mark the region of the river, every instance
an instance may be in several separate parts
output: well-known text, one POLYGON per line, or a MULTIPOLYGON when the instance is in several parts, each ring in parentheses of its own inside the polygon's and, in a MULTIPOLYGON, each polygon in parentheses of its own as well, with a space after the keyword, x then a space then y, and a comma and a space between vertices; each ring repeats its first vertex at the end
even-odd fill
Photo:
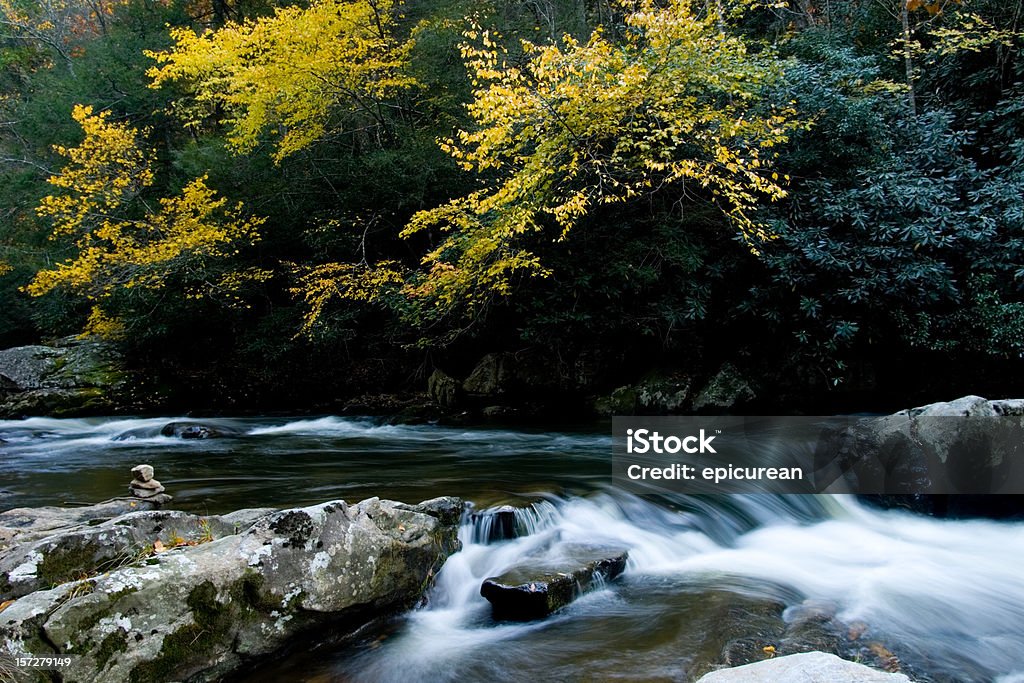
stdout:
POLYGON ((725 593, 751 600, 781 601, 793 610, 809 604, 828 605, 844 623, 865 625, 920 680, 1024 683, 1024 523, 944 520, 868 508, 845 496, 636 497, 614 490, 610 483, 611 438, 607 429, 591 425, 561 432, 387 425, 371 419, 323 417, 218 419, 201 422, 236 434, 230 438, 190 441, 160 436, 161 427, 176 418, 51 419, 0 422, 0 508, 93 502, 125 493, 131 466, 146 461, 174 497, 173 507, 209 515, 243 507, 294 506, 341 498, 354 502, 371 495, 413 502, 441 495, 461 495, 478 509, 507 502, 528 509, 522 519, 534 533, 514 540, 486 545, 468 522, 461 531, 465 548, 447 561, 425 607, 397 618, 382 638, 358 644, 289 654, 252 680, 393 682, 488 681, 686 681, 692 663, 707 657, 708 629, 716 629, 713 608, 725 593), (558 555, 559 547, 578 541, 629 547, 630 558, 624 575, 544 621, 522 624, 494 624, 479 584, 526 556, 558 555))

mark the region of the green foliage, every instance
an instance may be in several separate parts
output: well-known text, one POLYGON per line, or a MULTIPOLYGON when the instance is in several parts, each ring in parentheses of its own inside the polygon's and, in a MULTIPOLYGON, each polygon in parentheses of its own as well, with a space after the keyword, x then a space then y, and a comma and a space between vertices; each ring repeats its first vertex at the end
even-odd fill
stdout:
POLYGON ((766 247, 766 260, 777 282, 798 297, 799 321, 795 334, 799 341, 826 344, 834 355, 836 346, 851 342, 855 334, 877 342, 898 335, 912 346, 941 351, 964 351, 1017 356, 1024 351, 1024 337, 1020 337, 1024 270, 1024 172, 1024 144, 1019 142, 1008 151, 1003 165, 985 169, 968 155, 974 141, 970 132, 954 130, 952 116, 937 112, 895 126, 893 142, 895 150, 847 181, 817 179, 806 183, 801 193, 805 200, 791 206, 789 215, 777 223, 778 242, 766 247))
POLYGON ((476 357, 495 348, 543 347, 567 358, 595 351, 644 372, 651 363, 715 365, 741 357, 752 367, 815 367, 837 382, 859 361, 924 352, 945 358, 1019 358, 1024 349, 1024 76, 1019 3, 843 0, 778 3, 436 0, 406 4, 363 0, 99 0, 92 2, 0 0, 0 307, 0 346, 76 332, 85 324, 111 335, 128 328, 121 347, 160 382, 218 405, 297 401, 375 390, 408 380, 423 359, 413 348, 476 357), (264 216, 258 247, 245 248, 256 226, 234 208, 241 201, 248 215, 264 216))

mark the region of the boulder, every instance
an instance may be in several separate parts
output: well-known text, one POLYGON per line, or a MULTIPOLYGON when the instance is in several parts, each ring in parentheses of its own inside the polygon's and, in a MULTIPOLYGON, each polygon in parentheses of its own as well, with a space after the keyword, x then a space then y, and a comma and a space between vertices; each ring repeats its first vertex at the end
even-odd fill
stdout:
POLYGON ((926 405, 877 418, 860 418, 835 431, 820 443, 821 462, 831 468, 832 475, 859 493, 874 496, 869 500, 887 507, 905 507, 921 511, 942 513, 946 500, 926 496, 956 494, 954 504, 971 504, 988 497, 993 505, 1009 506, 1009 513, 1024 511, 1014 496, 989 496, 993 493, 1018 493, 1024 465, 1021 438, 1024 433, 1024 400, 989 401, 979 396, 966 396, 953 401, 926 405))
POLYGON ((435 369, 428 379, 428 394, 433 401, 444 408, 454 408, 458 405, 461 392, 461 387, 457 381, 439 369, 435 369))
POLYGON ((696 396, 693 401, 692 407, 694 411, 711 410, 715 411, 730 410, 756 398, 756 392, 752 386, 733 364, 724 363, 717 372, 707 383, 696 396))
POLYGON ((514 369, 515 359, 512 353, 488 353, 481 359, 463 383, 462 387, 469 394, 492 396, 502 395, 510 391, 514 382, 514 369))
POLYGON ((863 665, 842 659, 832 654, 820 652, 810 652, 777 657, 733 668, 723 669, 706 674, 699 679, 697 683, 808 683, 818 681, 832 683, 909 683, 910 679, 904 674, 883 672, 863 665))
POLYGON ((28 415, 64 416, 87 413, 106 413, 119 411, 128 398, 127 374, 121 366, 120 356, 111 344, 91 339, 87 340, 72 337, 61 340, 53 346, 33 345, 0 350, 0 416, 17 417, 28 415))
POLYGON ((637 387, 627 385, 616 388, 611 394, 597 397, 593 403, 593 409, 596 414, 603 417, 628 416, 637 414, 638 396, 639 391, 637 387))
POLYGON ((593 546, 571 545, 564 548, 564 560, 527 562, 508 570, 499 576, 486 579, 481 586, 481 595, 491 603, 493 618, 501 620, 526 621, 542 618, 567 605, 599 582, 612 580, 624 571, 628 555, 624 549, 593 546))
MULTIPOLYGON (((236 533, 274 510, 268 508, 238 511, 229 516, 200 516, 178 511, 141 510, 121 505, 104 504, 96 507, 100 516, 67 518, 45 530, 38 525, 31 532, 19 534, 16 524, 28 514, 34 515, 36 510, 15 510, 0 514, 0 597, 0 601, 23 596, 35 591, 114 569, 132 562, 158 541, 169 547, 180 544, 207 541, 236 533), (104 516, 112 512, 116 514, 111 519, 104 516)), ((47 519, 48 511, 62 508, 42 508, 41 519, 47 519)))
POLYGON ((58 507, 16 508, 0 513, 0 552, 5 552, 16 543, 24 543, 36 540, 77 527, 86 526, 95 526, 119 516, 135 512, 155 510, 158 506, 153 500, 142 500, 125 497, 115 499, 94 505, 74 507, 58 507))
MULTIPOLYGON (((542 403, 550 400, 552 396, 573 389, 571 378, 563 377, 562 368, 558 360, 540 351, 531 350, 515 353, 507 352, 485 354, 462 384, 462 389, 472 398, 482 401, 499 398, 508 398, 520 401, 536 401, 542 403)), ((493 405, 498 402, 492 401, 483 405, 493 405)))
POLYGON ((0 637, 9 653, 39 655, 78 654, 74 664, 61 672, 65 680, 89 682, 213 681, 255 659, 271 654, 300 634, 353 630, 374 619, 418 603, 446 558, 458 549, 457 522, 462 510, 461 500, 444 498, 413 506, 372 498, 351 506, 342 501, 279 511, 260 517, 248 529, 192 546, 184 546, 148 557, 140 563, 20 597, 0 613, 0 637))
POLYGON ((236 429, 195 422, 172 422, 165 425, 161 430, 161 435, 167 437, 173 437, 188 440, 198 440, 238 436, 242 433, 236 429))

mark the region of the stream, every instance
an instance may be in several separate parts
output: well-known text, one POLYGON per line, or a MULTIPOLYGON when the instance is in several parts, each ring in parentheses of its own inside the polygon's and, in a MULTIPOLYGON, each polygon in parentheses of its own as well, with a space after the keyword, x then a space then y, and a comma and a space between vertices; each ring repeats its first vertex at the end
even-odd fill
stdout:
POLYGON ((849 496, 633 496, 611 488, 611 430, 604 424, 557 431, 388 425, 373 419, 321 417, 202 419, 230 437, 190 441, 160 435, 162 426, 179 418, 32 419, 0 422, 0 508, 94 502, 126 493, 130 467, 146 461, 174 499, 172 507, 203 514, 223 513, 243 507, 298 506, 340 498, 353 502, 372 496, 414 502, 441 495, 463 496, 478 510, 505 503, 523 508, 519 521, 531 534, 492 544, 468 520, 460 530, 464 548, 447 561, 425 606, 394 619, 382 636, 363 642, 288 654, 247 679, 257 681, 435 682, 450 681, 687 681, 698 662, 715 660, 707 634, 721 628, 733 596, 747 604, 782 603, 791 611, 810 604, 827 606, 845 624, 863 624, 919 681, 1024 683, 1024 522, 942 520, 865 507, 849 496), (493 622, 480 583, 528 556, 556 555, 561 545, 580 542, 628 547, 626 573, 541 622, 506 624, 493 622))

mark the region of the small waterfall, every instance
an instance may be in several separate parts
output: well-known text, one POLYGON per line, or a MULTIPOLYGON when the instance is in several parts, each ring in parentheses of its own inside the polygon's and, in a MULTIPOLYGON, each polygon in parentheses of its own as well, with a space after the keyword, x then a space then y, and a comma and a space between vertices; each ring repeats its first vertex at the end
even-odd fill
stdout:
POLYGON ((687 510, 673 513, 640 498, 602 494, 586 498, 553 498, 515 510, 516 529, 530 528, 532 533, 496 541, 491 533, 495 508, 468 515, 460 532, 463 550, 450 558, 439 575, 427 607, 410 615, 404 629, 377 651, 348 660, 344 670, 355 680, 376 683, 388 681, 557 680, 553 667, 578 649, 578 658, 606 658, 639 678, 656 677, 655 662, 673 657, 660 649, 648 664, 638 664, 650 638, 661 638, 661 629, 686 629, 685 622, 673 626, 674 612, 665 612, 664 599, 701 590, 729 590, 776 599, 781 595, 835 604, 843 622, 862 621, 911 663, 923 662, 937 673, 933 681, 1020 683, 1024 633, 1024 577, 1017 568, 1024 551, 1024 526, 985 521, 953 522, 865 508, 849 497, 823 497, 814 504, 771 496, 730 496, 714 513, 724 518, 718 529, 738 529, 714 539, 703 532, 687 510), (631 558, 621 579, 596 584, 586 596, 546 620, 527 623, 496 623, 479 592, 481 582, 528 558, 557 558, 561 545, 578 542, 628 546, 631 558), (624 634, 615 653, 602 652, 603 637, 584 625, 592 622, 624 634), (749 518, 772 520, 748 529, 749 518), (817 519, 808 519, 809 510, 819 510, 817 519))
POLYGON ((469 541, 475 544, 488 544, 537 534, 555 524, 557 508, 550 501, 542 500, 521 508, 510 505, 506 505, 469 513, 468 518, 469 541))

